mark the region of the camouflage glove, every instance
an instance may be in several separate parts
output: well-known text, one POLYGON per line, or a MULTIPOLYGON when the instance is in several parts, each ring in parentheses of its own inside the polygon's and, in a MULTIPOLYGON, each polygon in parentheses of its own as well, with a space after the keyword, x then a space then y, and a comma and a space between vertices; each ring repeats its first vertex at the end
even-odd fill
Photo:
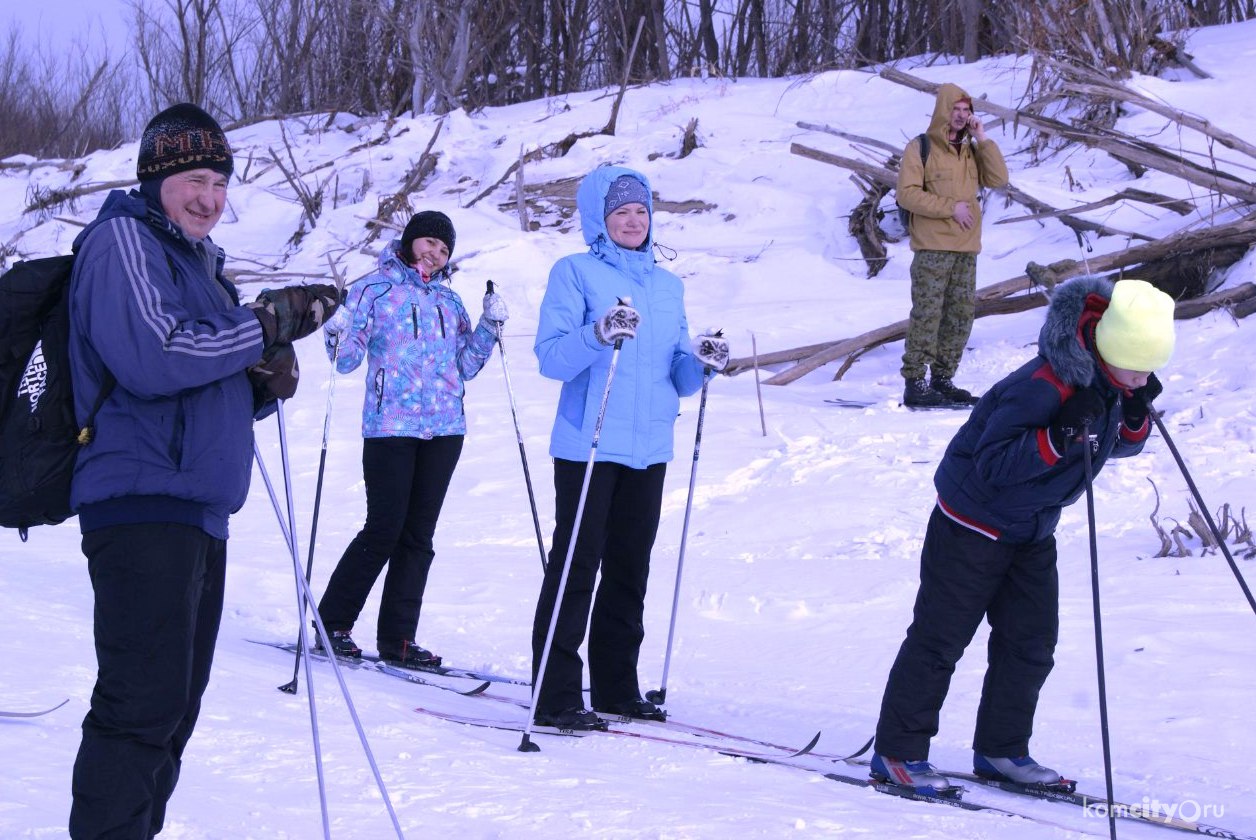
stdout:
POLYGON ((272 344, 264 351, 261 361, 246 370, 253 390, 254 415, 255 419, 261 419, 271 413, 277 400, 287 400, 296 394, 299 378, 299 368, 296 354, 291 344, 272 344))
POLYGON ((248 305, 261 323, 265 336, 266 347, 276 344, 289 344, 314 332, 336 311, 340 304, 340 294, 335 287, 327 284, 308 284, 261 291, 256 301, 248 305))

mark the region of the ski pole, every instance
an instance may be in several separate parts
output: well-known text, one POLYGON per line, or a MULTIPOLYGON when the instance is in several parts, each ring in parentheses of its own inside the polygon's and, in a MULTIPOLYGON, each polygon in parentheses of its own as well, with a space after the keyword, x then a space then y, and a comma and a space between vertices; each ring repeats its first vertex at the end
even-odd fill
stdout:
POLYGON ((661 682, 659 690, 646 692, 646 699, 657 705, 665 705, 667 690, 667 683, 677 615, 681 581, 692 506, 695 490, 696 477, 707 399, 710 371, 704 369, 695 437, 695 442, 679 551, 675 586, 661 682))
POLYGON ((1085 473, 1093 606, 1102 748, 1104 763, 1108 815, 1111 840, 1116 840, 1116 816, 1114 806, 1114 791, 1109 729, 1101 619, 1099 573, 1094 503, 1093 474, 1090 428, 1088 422, 1083 428, 1083 458, 1085 473))
MULTIPOLYGON (((539 520, 538 511, 527 459, 524 441, 521 430, 504 347, 502 323, 494 322, 499 352, 520 454, 525 481, 543 573, 547 567, 545 548, 539 520)), ((494 293, 494 283, 490 279, 487 283, 487 293, 494 293)))
MULTIPOLYGON (((309 546, 304 576, 304 580, 308 583, 311 579, 317 529, 320 514, 321 498, 324 480, 335 379, 335 368, 337 361, 339 346, 338 341, 333 354, 321 448, 317 476, 309 546)), ((298 637, 298 647, 294 659, 294 670, 290 682, 277 687, 288 694, 295 694, 298 686, 298 679, 302 658, 305 634, 301 632, 298 637)), ((299 622, 304 626, 305 614, 305 603, 303 599, 299 605, 299 622)), ((317 611, 317 606, 311 600, 311 608, 317 611)))
POLYGON ((1178 450, 1169 435, 1162 421, 1155 411, 1149 405, 1149 414, 1165 441, 1177 464, 1208 526, 1213 537, 1228 563, 1250 607, 1256 613, 1256 600, 1250 590, 1211 515, 1178 450))
POLYGON ((527 722, 518 751, 525 752, 538 752, 541 748, 530 740, 538 700, 540 696, 544 678, 575 550, 595 461, 601 431, 613 380, 623 340, 619 339, 615 342, 607 374, 607 378, 593 432, 592 442, 580 492, 572 531, 553 606, 541 659, 534 684, 527 722))
MULTIPOLYGON (((308 553, 304 577, 307 583, 311 580, 315 549, 317 528, 319 519, 327 453, 340 339, 338 335, 332 354, 322 440, 317 476, 308 553)), ((294 668, 291 680, 277 688, 286 693, 295 694, 298 687, 298 678, 301 665, 305 634, 301 632, 298 636, 298 648, 294 656, 294 668)), ((329 255, 328 262, 337 281, 338 292, 344 292, 344 278, 329 255)), ((300 600, 298 612, 299 620, 303 625, 305 618, 305 600, 300 600)))
MULTIPOLYGON (((328 657, 366 757, 399 839, 404 840, 404 836, 348 687, 335 657, 328 657)), ((313 593, 301 572, 298 549, 291 537, 292 531, 285 523, 278 499, 271 482, 259 449, 255 441, 254 454, 282 531, 289 545, 298 592, 298 599, 304 604, 314 605, 315 601, 313 593)), ((315 699, 309 648, 305 641, 305 628, 303 619, 299 626, 300 641, 306 663, 307 686, 311 708, 312 732, 323 814, 325 838, 330 838, 319 733, 315 708, 315 699)), ((286 489, 290 490, 285 427, 282 415, 283 400, 279 402, 280 441, 283 458, 286 489)), ((331 650, 328 632, 315 607, 312 611, 316 631, 327 649, 331 650)))
MULTIPOLYGON (((297 591, 298 614, 300 618, 298 643, 304 656, 308 658, 308 649, 304 643, 306 636, 304 625, 304 610, 306 598, 301 589, 300 583, 304 583, 301 572, 297 539, 294 506, 284 411, 284 400, 279 400, 276 413, 278 424, 282 471, 287 509, 288 545, 294 573, 299 580, 297 591)), ((312 669, 307 668, 307 685, 312 735, 316 759, 316 770, 319 792, 324 836, 326 840, 331 838, 325 779, 321 753, 320 734, 317 717, 312 669)), ((267 481, 268 489, 271 482, 267 481)), ((276 504, 277 515, 279 510, 276 504)))

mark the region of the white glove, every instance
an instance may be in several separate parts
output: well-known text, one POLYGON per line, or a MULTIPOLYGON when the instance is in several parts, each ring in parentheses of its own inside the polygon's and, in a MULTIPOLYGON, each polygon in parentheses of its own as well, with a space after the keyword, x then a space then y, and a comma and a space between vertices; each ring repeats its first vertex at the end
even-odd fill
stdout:
POLYGON ((485 320, 493 322, 499 325, 505 323, 508 319, 508 309, 504 299, 494 292, 489 292, 483 297, 482 316, 485 320))
POLYGON ((323 326, 325 333, 328 337, 339 336, 348 331, 352 325, 353 314, 349 307, 340 306, 330 319, 325 322, 323 326))
POLYGON ((601 344, 609 346, 620 340, 635 338, 637 328, 640 322, 640 313, 627 302, 620 302, 608 309, 594 324, 595 337, 601 344))
POLYGON ((699 336, 693 340, 692 347, 693 353, 702 364, 716 371, 722 371, 728 365, 730 353, 729 345, 719 330, 714 330, 699 336))

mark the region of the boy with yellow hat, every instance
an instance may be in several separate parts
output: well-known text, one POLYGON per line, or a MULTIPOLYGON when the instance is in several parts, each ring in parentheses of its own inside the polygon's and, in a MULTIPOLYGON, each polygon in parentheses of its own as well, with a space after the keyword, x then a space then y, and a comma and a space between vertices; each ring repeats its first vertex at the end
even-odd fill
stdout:
POLYGON ((1095 474, 1110 458, 1137 455, 1149 435, 1151 403, 1163 389, 1154 372, 1168 362, 1174 346, 1174 300, 1145 281, 1085 277, 1066 282, 1055 289, 1040 335, 1038 355, 994 386, 979 402, 949 445, 934 477, 938 495, 922 547, 920 583, 912 621, 889 675, 878 722, 872 770, 873 777, 929 794, 947 792, 951 783, 928 763, 929 741, 937 732, 940 712, 954 668, 984 617, 990 624, 988 662, 973 740, 975 773, 1024 784, 1062 785, 1061 775, 1029 757, 1029 742, 1040 689, 1052 668, 1058 629, 1058 587, 1055 534, 1062 508, 1076 501, 1086 489, 1083 445, 1091 445, 1095 474))

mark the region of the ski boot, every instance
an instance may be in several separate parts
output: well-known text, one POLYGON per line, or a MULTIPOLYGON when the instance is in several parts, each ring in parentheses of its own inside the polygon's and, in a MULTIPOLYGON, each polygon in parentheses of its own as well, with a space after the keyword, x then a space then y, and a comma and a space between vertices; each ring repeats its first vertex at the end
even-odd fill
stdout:
POLYGON ((549 712, 537 711, 533 721, 535 725, 576 732, 605 731, 610 727, 606 720, 599 718, 595 712, 579 707, 575 707, 561 711, 549 712))
POLYGON ((876 753, 872 757, 870 775, 873 780, 913 791, 924 796, 934 796, 958 798, 962 788, 954 785, 946 777, 942 775, 926 760, 906 760, 886 757, 876 753))
POLYGON ((995 757, 974 753, 974 774, 983 778, 1001 782, 1009 782, 1033 788, 1065 789, 1071 792, 1077 784, 1070 780, 1063 779, 1059 773, 1038 763, 1031 756, 1010 757, 995 757))

